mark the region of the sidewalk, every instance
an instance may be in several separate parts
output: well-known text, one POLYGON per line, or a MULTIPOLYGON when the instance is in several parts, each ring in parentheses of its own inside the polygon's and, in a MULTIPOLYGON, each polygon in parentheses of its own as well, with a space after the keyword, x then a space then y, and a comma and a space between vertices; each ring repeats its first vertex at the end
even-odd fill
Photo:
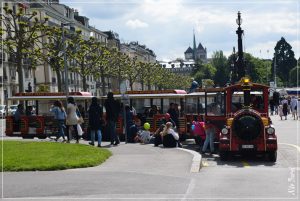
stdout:
MULTIPOLYGON (((153 144, 147 144, 147 145, 136 143, 128 143, 126 144, 123 142, 117 146, 110 146, 110 142, 103 142, 102 144, 103 148, 108 148, 113 154, 108 160, 99 166, 95 167, 78 169, 73 169, 69 171, 98 171, 121 172, 133 172, 145 174, 173 175, 174 173, 179 175, 184 174, 190 173, 191 168, 194 155, 181 149, 176 148, 172 148, 154 147, 153 144)), ((86 141, 81 141, 85 144, 89 143, 86 141)))

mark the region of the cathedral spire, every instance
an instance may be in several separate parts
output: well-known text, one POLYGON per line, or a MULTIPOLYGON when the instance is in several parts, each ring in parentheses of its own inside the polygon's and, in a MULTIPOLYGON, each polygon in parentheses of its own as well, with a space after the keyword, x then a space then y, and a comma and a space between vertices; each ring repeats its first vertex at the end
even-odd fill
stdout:
POLYGON ((193 58, 196 62, 196 45, 195 32, 193 28, 193 30, 193 58))

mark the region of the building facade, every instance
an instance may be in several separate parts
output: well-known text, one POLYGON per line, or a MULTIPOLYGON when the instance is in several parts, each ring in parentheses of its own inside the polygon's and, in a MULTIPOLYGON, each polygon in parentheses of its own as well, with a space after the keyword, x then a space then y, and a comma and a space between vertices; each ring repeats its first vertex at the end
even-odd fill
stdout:
MULTIPOLYGON (((132 41, 134 42, 126 43, 122 43, 120 47, 120 51, 125 54, 129 56, 131 58, 136 58, 136 60, 141 62, 148 63, 156 63, 156 57, 155 53, 144 45, 139 44, 137 41, 132 41)), ((143 84, 139 82, 135 82, 133 85, 133 90, 141 90, 146 87, 141 85, 143 84)), ((126 83, 128 90, 130 89, 128 80, 126 83)))
POLYGON ((193 48, 189 47, 187 49, 184 53, 185 59, 186 60, 194 60, 194 61, 198 60, 202 60, 202 62, 207 63, 207 51, 206 47, 204 48, 200 42, 197 47, 196 44, 195 33, 193 36, 193 48))

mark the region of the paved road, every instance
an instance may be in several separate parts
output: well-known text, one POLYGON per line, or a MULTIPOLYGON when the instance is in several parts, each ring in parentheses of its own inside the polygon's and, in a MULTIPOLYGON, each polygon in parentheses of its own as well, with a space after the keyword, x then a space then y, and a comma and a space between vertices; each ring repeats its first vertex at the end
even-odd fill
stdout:
MULTIPOLYGON (((110 200, 143 200, 147 199, 158 200, 190 200, 194 199, 213 200, 251 200, 255 199, 268 200, 299 200, 299 182, 299 165, 299 147, 297 146, 300 121, 289 120, 281 121, 275 116, 273 120, 279 140, 278 161, 274 163, 266 162, 263 157, 243 156, 236 156, 225 162, 220 161, 218 155, 203 155, 203 167, 199 173, 190 173, 190 169, 192 156, 188 153, 177 149, 170 149, 156 148, 149 145, 129 144, 108 148, 115 154, 101 166, 92 168, 68 170, 64 171, 4 173, 3 178, 4 183, 3 188, 4 197, 9 198, 58 198, 59 200, 84 198, 110 200)), ((194 148, 196 147, 186 145, 186 147, 194 148)))

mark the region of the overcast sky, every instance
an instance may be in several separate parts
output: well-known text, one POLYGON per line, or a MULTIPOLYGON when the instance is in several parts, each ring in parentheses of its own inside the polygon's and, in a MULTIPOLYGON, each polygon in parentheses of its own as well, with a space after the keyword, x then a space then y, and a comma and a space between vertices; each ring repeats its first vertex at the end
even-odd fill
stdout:
POLYGON ((188 47, 193 45, 193 30, 195 30, 196 42, 198 46, 199 41, 208 50, 208 57, 210 57, 214 51, 222 50, 228 56, 232 51, 233 46, 237 47, 237 36, 235 32, 237 28, 236 20, 238 10, 242 13, 243 22, 241 26, 245 33, 243 41, 244 50, 257 57, 264 58, 271 58, 277 41, 283 36, 289 44, 291 44, 297 59, 300 57, 300 39, 299 35, 300 21, 300 4, 298 0, 221 0, 217 1, 213 0, 124 0, 92 0, 88 1, 78 0, 61 0, 60 2, 70 7, 78 10, 80 14, 89 18, 91 25, 102 31, 111 30, 118 33, 121 42, 137 41, 142 44, 153 50, 157 56, 157 60, 170 60, 178 58, 184 58, 184 52, 188 47))

